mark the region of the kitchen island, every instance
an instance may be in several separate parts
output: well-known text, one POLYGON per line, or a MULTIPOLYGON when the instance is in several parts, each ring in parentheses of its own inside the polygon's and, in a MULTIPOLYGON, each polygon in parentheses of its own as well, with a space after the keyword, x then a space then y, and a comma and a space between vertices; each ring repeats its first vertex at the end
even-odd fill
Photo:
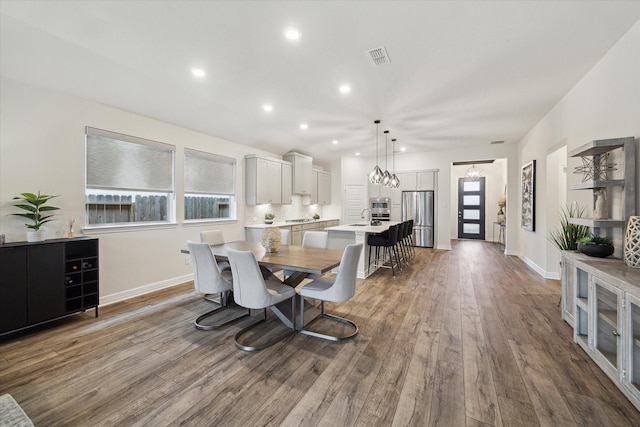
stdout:
POLYGON ((328 248, 333 249, 344 249, 347 245, 355 243, 363 243, 363 248, 358 265, 357 277, 363 279, 372 274, 378 268, 374 266, 369 267, 369 248, 367 244, 368 235, 384 232, 392 225, 398 224, 400 222, 386 221, 376 226, 372 226, 367 223, 360 223, 356 224, 335 226, 326 228, 328 232, 328 248))

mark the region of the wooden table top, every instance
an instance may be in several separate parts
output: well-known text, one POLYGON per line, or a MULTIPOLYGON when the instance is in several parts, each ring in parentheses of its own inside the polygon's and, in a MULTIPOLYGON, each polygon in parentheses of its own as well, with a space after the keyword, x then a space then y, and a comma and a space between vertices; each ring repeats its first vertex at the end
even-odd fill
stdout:
POLYGON ((212 245, 211 248, 213 253, 217 259, 227 260, 227 255, 226 250, 230 248, 233 249, 253 252, 259 265, 267 267, 278 267, 294 271, 317 274, 323 274, 331 270, 339 265, 343 254, 343 250, 335 249, 328 249, 308 248, 300 246, 281 246, 276 253, 267 253, 260 243, 243 241, 236 241, 218 245, 212 245))

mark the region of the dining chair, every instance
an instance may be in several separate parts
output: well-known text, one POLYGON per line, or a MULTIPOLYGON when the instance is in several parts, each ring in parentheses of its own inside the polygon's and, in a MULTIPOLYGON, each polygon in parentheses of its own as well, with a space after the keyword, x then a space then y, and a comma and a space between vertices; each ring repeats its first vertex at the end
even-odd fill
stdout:
MULTIPOLYGON (((328 232, 324 231, 306 231, 303 236, 302 243, 302 247, 313 248, 317 248, 326 249, 328 242, 328 232)), ((293 271, 284 269, 283 274, 283 278, 286 278, 293 274, 293 271)), ((315 277, 312 273, 307 276, 309 278, 313 278, 315 277)))
POLYGON ((289 245, 289 237, 290 231, 288 230, 281 229, 281 244, 282 246, 286 246, 289 245))
MULTIPOLYGON (((200 232, 200 240, 202 243, 206 243, 210 245, 215 245, 224 244, 225 242, 224 236, 222 230, 209 230, 200 232)), ((230 267, 227 261, 217 261, 217 262, 222 272, 223 271, 230 270, 230 267)))
POLYGON ((369 262, 370 266, 386 268, 391 268, 393 277, 395 280, 395 270, 397 266, 398 271, 401 271, 401 266, 397 249, 398 232, 399 232, 398 224, 390 226, 384 233, 369 234, 367 238, 367 243, 369 247, 369 262), (375 257, 372 258, 372 249, 375 248, 375 257), (380 250, 382 250, 382 255, 380 255, 380 250))
POLYGON ((243 317, 250 315, 250 312, 233 318, 222 323, 210 325, 206 325, 202 323, 203 320, 227 308, 228 308, 228 298, 233 287, 232 283, 231 270, 221 271, 210 248, 209 244, 189 241, 188 245, 194 276, 194 285, 196 290, 204 295, 205 299, 215 304, 216 308, 201 315, 194 321, 194 325, 197 329, 206 330, 216 329, 229 324, 243 317), (219 294, 219 300, 217 301, 211 296, 215 294, 219 294))
POLYGON ((253 252, 228 249, 227 254, 230 263, 233 276, 233 294, 236 304, 249 309, 261 309, 265 312, 263 319, 248 326, 237 333, 234 338, 236 347, 245 351, 252 351, 261 350, 270 346, 291 335, 295 332, 294 328, 262 344, 251 344, 241 342, 241 337, 258 325, 266 321, 267 315, 267 308, 291 298, 291 322, 295 326, 295 289, 284 284, 278 279, 272 275, 265 279, 262 274, 253 252))
POLYGON ((358 263, 363 247, 362 243, 351 244, 346 247, 343 253, 338 273, 334 281, 326 278, 318 278, 303 286, 299 289, 301 309, 299 331, 304 334, 313 336, 333 341, 340 341, 354 337, 358 334, 358 326, 351 320, 326 313, 324 307, 325 301, 330 302, 343 302, 348 300, 355 295, 358 263), (320 306, 321 314, 315 319, 311 321, 307 327, 314 323, 317 319, 324 318, 349 325, 353 328, 353 332, 347 335, 338 336, 325 334, 313 331, 305 328, 304 319, 304 313, 305 297, 320 300, 320 306))

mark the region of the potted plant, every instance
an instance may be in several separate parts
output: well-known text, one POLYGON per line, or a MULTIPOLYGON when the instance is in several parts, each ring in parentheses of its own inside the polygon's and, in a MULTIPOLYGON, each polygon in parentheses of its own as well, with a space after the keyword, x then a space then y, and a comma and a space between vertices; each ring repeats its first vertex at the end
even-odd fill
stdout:
POLYGON ((265 213, 264 216, 264 222, 267 224, 272 224, 273 222, 274 216, 275 218, 274 214, 270 213, 265 213))
POLYGON ((58 207, 50 206, 44 206, 49 200, 58 196, 48 195, 44 195, 39 192, 37 194, 29 193, 23 193, 19 196, 14 197, 13 200, 19 200, 15 206, 27 212, 21 213, 15 213, 11 215, 24 217, 31 221, 25 225, 29 230, 27 233, 27 242, 36 242, 44 240, 44 236, 40 230, 42 225, 53 220, 51 212, 59 209, 58 207))
POLYGON ((319 220, 320 218, 319 214, 317 213, 316 212, 313 216, 314 221, 315 220, 319 220))
POLYGON ((608 238, 591 234, 591 235, 581 238, 578 243, 578 251, 586 255, 590 256, 603 258, 611 255, 614 251, 614 247, 612 241, 608 238))
POLYGON ((556 229, 551 232, 549 240, 561 251, 566 250, 576 251, 578 248, 578 241, 581 239, 590 235, 589 227, 582 225, 570 224, 570 218, 581 218, 585 209, 584 207, 580 208, 576 206, 562 208, 560 215, 560 229, 556 229))

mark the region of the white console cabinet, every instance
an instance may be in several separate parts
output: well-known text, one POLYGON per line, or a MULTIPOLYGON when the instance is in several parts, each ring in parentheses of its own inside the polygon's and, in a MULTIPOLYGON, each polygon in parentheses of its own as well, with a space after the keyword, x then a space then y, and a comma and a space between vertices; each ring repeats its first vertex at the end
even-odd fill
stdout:
POLYGON ((610 258, 605 259, 589 257, 583 254, 565 251, 562 255, 562 318, 574 328, 574 339, 619 388, 640 411, 640 270, 629 267, 621 260, 610 258))

